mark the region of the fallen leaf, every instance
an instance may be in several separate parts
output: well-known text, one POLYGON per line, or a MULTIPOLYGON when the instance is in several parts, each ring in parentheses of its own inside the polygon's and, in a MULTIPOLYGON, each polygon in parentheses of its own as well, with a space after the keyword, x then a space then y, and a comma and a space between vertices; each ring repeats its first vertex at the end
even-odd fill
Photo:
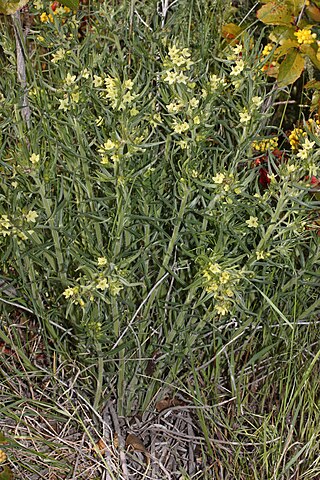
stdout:
POLYGON ((95 452, 100 454, 103 455, 107 452, 108 448, 106 444, 103 439, 100 438, 96 444, 95 444, 94 448, 95 452))
POLYGON ((118 449, 119 447, 119 442, 118 435, 119 434, 115 433, 114 432, 113 443, 114 448, 118 449))
POLYGON ((158 412, 160 412, 166 409, 179 406, 184 406, 185 404, 184 402, 175 398, 164 398, 156 403, 155 408, 158 412))
POLYGON ((145 455, 147 463, 151 462, 150 461, 150 455, 148 451, 145 447, 143 443, 140 438, 133 434, 128 434, 127 438, 126 439, 126 448, 130 448, 135 451, 143 453, 145 455))

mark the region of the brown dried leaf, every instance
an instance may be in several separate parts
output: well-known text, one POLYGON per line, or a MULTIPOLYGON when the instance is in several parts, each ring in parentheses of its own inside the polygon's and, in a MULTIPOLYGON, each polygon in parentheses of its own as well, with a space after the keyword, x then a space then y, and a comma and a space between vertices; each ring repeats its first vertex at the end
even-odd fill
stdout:
POLYGON ((166 409, 178 406, 184 406, 185 404, 184 402, 175 398, 164 398, 156 403, 155 408, 158 412, 160 412, 166 409))
POLYGON ((128 434, 128 435, 126 439, 126 448, 131 448, 135 451, 141 452, 147 454, 148 454, 147 450, 144 445, 140 438, 133 434, 128 434))
POLYGON ((95 452, 100 454, 103 455, 107 452, 108 448, 106 444, 103 439, 100 438, 96 444, 95 444, 94 448, 95 452))
POLYGON ((118 435, 119 434, 115 433, 114 432, 113 443, 114 448, 118 449, 119 447, 119 440, 118 435))
POLYGON ((126 439, 126 448, 130 448, 136 452, 140 452, 144 454, 146 459, 146 463, 149 464, 150 462, 150 455, 148 451, 145 447, 143 443, 140 438, 133 434, 128 434, 127 438, 126 439))

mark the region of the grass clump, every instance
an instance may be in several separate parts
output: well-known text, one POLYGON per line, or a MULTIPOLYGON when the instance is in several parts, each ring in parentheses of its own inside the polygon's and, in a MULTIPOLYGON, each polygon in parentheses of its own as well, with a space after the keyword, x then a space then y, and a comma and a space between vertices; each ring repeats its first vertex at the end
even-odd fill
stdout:
POLYGON ((1 371, 3 413, 10 425, 2 424, 13 442, 19 442, 12 429, 31 431, 19 454, 13 443, 8 457, 19 476, 22 463, 30 465, 29 478, 40 478, 48 472, 46 461, 52 454, 56 478, 80 478, 87 461, 91 469, 83 478, 140 478, 144 471, 151 478, 314 478, 318 475, 319 423, 317 371, 319 352, 317 333, 319 314, 318 160, 320 143, 316 118, 304 123, 292 149, 285 132, 272 124, 273 104, 280 92, 266 81, 262 41, 244 33, 238 43, 229 44, 220 37, 219 28, 229 18, 220 2, 162 2, 158 12, 155 2, 91 2, 76 14, 66 11, 51 15, 49 4, 29 6, 35 17, 28 38, 27 80, 31 115, 29 129, 21 114, 21 91, 14 68, 14 47, 9 26, 3 24, 0 89, 1 157, 2 174, 0 216, 2 264, 2 343, 8 355, 1 371), (71 451, 81 449, 81 459, 75 455, 72 469, 60 451, 62 443, 71 451), (49 437, 35 435, 48 420, 58 432, 58 445, 51 427, 49 437), (95 456, 91 448, 102 438, 106 448, 95 456), (139 449, 127 434, 135 435, 146 447, 139 449), (33 415, 18 423, 24 409, 31 409, 33 415), (164 441, 167 455, 158 453, 164 441), (163 411, 172 409, 167 421, 163 411), (44 381, 49 394, 43 392, 44 381))

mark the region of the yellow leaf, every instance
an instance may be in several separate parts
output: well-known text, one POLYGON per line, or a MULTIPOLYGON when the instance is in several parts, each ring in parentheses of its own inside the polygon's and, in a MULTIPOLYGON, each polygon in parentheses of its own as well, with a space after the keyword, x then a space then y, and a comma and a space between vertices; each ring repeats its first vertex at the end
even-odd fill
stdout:
POLYGON ((294 16, 292 11, 287 4, 283 3, 279 3, 276 1, 271 1, 261 7, 257 12, 257 16, 259 20, 266 24, 271 25, 285 25, 289 26, 293 24, 294 20, 294 16))
POLYGON ((28 3, 28 0, 19 0, 15 2, 13 1, 0 0, 0 14, 5 14, 7 15, 15 13, 16 11, 21 9, 22 7, 28 3))

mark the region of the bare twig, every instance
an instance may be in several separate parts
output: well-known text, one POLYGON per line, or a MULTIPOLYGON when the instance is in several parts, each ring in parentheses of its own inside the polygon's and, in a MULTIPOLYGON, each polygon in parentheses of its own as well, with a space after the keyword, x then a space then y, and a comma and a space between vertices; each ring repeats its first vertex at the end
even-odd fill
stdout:
POLYGON ((19 10, 11 15, 12 18, 16 44, 17 74, 18 80, 22 88, 22 103, 21 114, 23 119, 26 123, 27 127, 30 128, 30 118, 31 114, 30 109, 27 92, 26 70, 25 57, 24 40, 24 36, 22 30, 22 26, 21 21, 20 12, 19 10))
POLYGON ((118 418, 117 414, 115 410, 111 401, 108 404, 108 408, 114 425, 115 431, 118 437, 119 447, 119 452, 122 470, 125 480, 129 480, 129 476, 126 459, 125 450, 125 441, 123 437, 122 436, 118 418))

